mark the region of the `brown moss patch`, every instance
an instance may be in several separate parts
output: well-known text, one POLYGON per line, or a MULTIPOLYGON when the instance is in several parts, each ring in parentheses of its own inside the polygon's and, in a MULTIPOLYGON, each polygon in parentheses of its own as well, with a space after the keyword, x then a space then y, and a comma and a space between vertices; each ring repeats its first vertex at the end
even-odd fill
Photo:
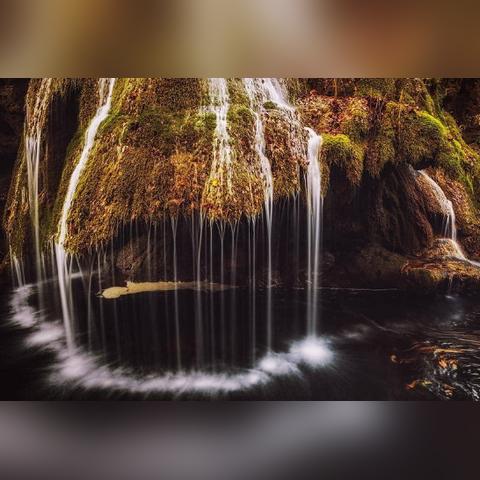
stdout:
POLYGON ((287 117, 289 114, 279 109, 271 109, 266 112, 264 116, 264 124, 266 147, 266 155, 271 164, 273 179, 274 195, 275 199, 287 197, 299 191, 300 189, 300 168, 306 168, 306 152, 305 147, 307 143, 306 133, 303 130, 292 127, 292 118, 287 117))

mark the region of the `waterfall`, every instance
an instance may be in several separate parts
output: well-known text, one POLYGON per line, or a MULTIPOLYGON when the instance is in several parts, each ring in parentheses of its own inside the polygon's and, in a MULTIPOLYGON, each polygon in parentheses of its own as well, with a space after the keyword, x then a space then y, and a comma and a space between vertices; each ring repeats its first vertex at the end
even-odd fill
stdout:
POLYGON ((295 108, 291 103, 288 97, 288 92, 284 81, 276 78, 245 78, 244 84, 250 99, 254 96, 257 112, 260 107, 260 112, 265 112, 264 104, 268 102, 275 104, 276 108, 281 111, 285 119, 289 124, 291 136, 290 140, 292 152, 295 152, 299 157, 303 157, 305 154, 303 128, 295 108))
MULTIPOLYGON (((67 181, 65 198, 61 209, 50 260, 59 286, 46 295, 45 311, 55 311, 55 320, 63 316, 62 337, 59 350, 67 363, 62 371, 73 378, 80 370, 75 363, 85 347, 88 363, 94 359, 115 378, 122 371, 147 379, 160 367, 164 371, 157 377, 172 385, 182 378, 212 372, 223 386, 230 384, 229 371, 248 369, 265 376, 300 375, 302 365, 317 368, 329 358, 328 349, 315 337, 319 314, 322 202, 319 157, 323 139, 310 128, 305 128, 296 108, 289 100, 285 81, 276 79, 241 78, 242 100, 252 112, 251 153, 247 159, 250 173, 260 176, 263 216, 217 221, 202 209, 193 211, 191 217, 179 215, 144 222, 133 220, 118 230, 109 243, 80 258, 67 252, 74 239, 72 206, 76 211, 80 187, 100 141, 99 129, 111 112, 114 78, 98 80, 99 101, 97 109, 86 128, 77 160, 67 181), (96 300, 95 293, 124 287, 115 287, 116 283, 133 276, 131 284, 145 274, 152 281, 163 275, 165 280, 151 283, 174 284, 163 292, 143 287, 121 301, 106 295, 96 300), (275 206, 274 174, 283 174, 281 164, 285 157, 297 166, 291 169, 293 197, 278 200, 275 206), (275 273, 286 279, 284 292, 295 297, 295 309, 285 318, 276 302, 275 273), (278 145, 274 136, 271 150, 267 141, 277 127, 279 131, 278 145), (298 280, 305 271, 306 289, 298 289, 298 280), (271 152, 280 151, 278 161, 271 152), (306 330, 309 338, 302 340, 306 330)), ((220 201, 243 192, 237 190, 234 163, 239 160, 228 117, 230 105, 235 99, 228 79, 208 79, 209 105, 201 108, 216 117, 211 171, 204 192, 220 201)), ((19 280, 24 277, 21 262, 12 262, 13 273, 19 280)), ((211 379, 201 381, 207 390, 211 379)), ((148 389, 148 381, 141 387, 148 389)))
POLYGON ((429 176, 425 170, 420 170, 419 172, 422 176, 428 183, 432 189, 436 199, 440 206, 442 211, 444 214, 446 219, 444 225, 443 232, 443 236, 452 240, 457 243, 457 238, 456 219, 454 210, 452 202, 448 199, 443 191, 439 185, 429 176))
MULTIPOLYGON (((272 349, 272 300, 271 296, 272 278, 273 180, 271 166, 266 154, 266 149, 263 120, 265 113, 265 102, 272 102, 284 113, 291 127, 293 134, 292 140, 298 143, 297 149, 301 149, 302 129, 295 108, 288 100, 288 95, 283 83, 279 79, 271 78, 244 78, 243 83, 249 99, 251 108, 255 116, 255 146, 259 158, 265 186, 265 215, 267 226, 268 258, 267 299, 267 342, 268 350, 272 349)), ((307 127, 308 137, 308 147, 307 151, 308 167, 306 178, 307 204, 307 232, 308 237, 307 272, 309 311, 307 315, 307 329, 310 335, 314 335, 316 327, 318 292, 318 281, 320 265, 321 211, 322 207, 321 188, 321 175, 318 161, 322 138, 311 129, 307 127)))
POLYGON ((232 191, 232 173, 231 169, 232 157, 232 151, 227 121, 228 112, 230 107, 230 101, 227 80, 224 78, 209 78, 208 83, 209 97, 211 102, 209 110, 215 114, 216 118, 215 138, 212 167, 211 170, 211 179, 218 175, 220 183, 223 186, 225 179, 229 195, 232 191), (226 173, 226 180, 224 177, 226 173))
POLYGON ((32 108, 27 107, 25 130, 25 154, 27 167, 28 199, 34 243, 35 261, 37 281, 41 282, 42 276, 42 257, 40 243, 39 208, 39 174, 40 158, 42 151, 42 135, 46 121, 53 80, 52 78, 46 78, 41 80, 32 108))
POLYGON ((290 103, 288 99, 288 94, 284 86, 279 79, 273 78, 247 78, 243 80, 248 94, 249 89, 254 92, 256 99, 261 101, 262 105, 268 101, 275 103, 280 109, 294 113, 295 109, 290 103))
MULTIPOLYGON (((271 91, 265 88, 265 84, 269 79, 261 79, 245 78, 244 85, 251 104, 251 108, 255 116, 255 147, 259 158, 264 184, 265 200, 264 198, 265 214, 269 239, 269 271, 271 274, 271 236, 273 205, 273 180, 270 162, 266 155, 266 146, 262 116, 264 112, 264 103, 269 100, 271 101, 278 96, 268 95, 271 91)), ((271 283, 271 278, 269 278, 269 286, 271 283)))
POLYGON ((317 319, 318 281, 320 271, 322 206, 321 185, 321 173, 319 163, 319 156, 322 143, 322 137, 315 133, 311 128, 307 128, 309 136, 308 145, 308 164, 306 178, 307 210, 307 231, 308 239, 307 266, 308 298, 309 308, 307 321, 308 335, 315 335, 317 319))
POLYGON ((110 111, 114 86, 115 82, 115 78, 105 79, 99 79, 100 106, 86 131, 83 149, 79 160, 71 176, 68 188, 62 210, 59 226, 58 244, 63 246, 67 236, 67 221, 73 199, 82 173, 88 160, 90 152, 93 147, 95 139, 99 126, 107 117, 110 111))
POLYGON ((67 238, 68 230, 68 218, 73 200, 76 192, 79 181, 87 163, 89 156, 94 144, 96 135, 101 124, 108 116, 111 108, 113 90, 116 78, 101 78, 99 82, 100 105, 97 110, 86 131, 83 148, 78 162, 71 176, 63 206, 58 229, 59 231, 56 245, 55 246, 58 278, 62 311, 65 327, 68 347, 71 349, 74 345, 74 341, 72 327, 73 323, 72 318, 73 314, 72 310, 70 278, 71 272, 71 267, 68 255, 65 250, 65 242, 67 238))
POLYGON ((12 264, 12 284, 21 287, 26 285, 25 276, 23 266, 23 262, 18 259, 12 252, 10 248, 10 256, 12 264))
POLYGON ((427 182, 431 188, 438 203, 442 211, 445 216, 445 220, 443 230, 443 237, 449 240, 454 248, 456 257, 462 260, 467 260, 457 239, 456 217, 452 202, 447 198, 444 192, 441 188, 428 174, 425 170, 417 171, 427 182))
POLYGON ((443 237, 452 244, 455 253, 454 257, 460 260, 467 262, 473 266, 480 267, 480 263, 469 259, 466 257, 460 244, 457 239, 456 217, 452 202, 447 198, 444 192, 441 188, 428 174, 425 170, 417 171, 429 184, 444 214, 446 219, 443 231, 443 237))
POLYGON ((279 96, 274 89, 271 91, 266 85, 271 84, 270 79, 263 79, 245 78, 243 82, 250 101, 251 108, 255 116, 255 146, 260 162, 264 186, 264 208, 267 231, 267 344, 269 351, 272 346, 272 307, 271 303, 272 273, 272 234, 273 212, 273 177, 270 162, 266 155, 266 146, 264 132, 264 127, 262 117, 264 113, 264 103, 269 100, 277 99, 279 96))

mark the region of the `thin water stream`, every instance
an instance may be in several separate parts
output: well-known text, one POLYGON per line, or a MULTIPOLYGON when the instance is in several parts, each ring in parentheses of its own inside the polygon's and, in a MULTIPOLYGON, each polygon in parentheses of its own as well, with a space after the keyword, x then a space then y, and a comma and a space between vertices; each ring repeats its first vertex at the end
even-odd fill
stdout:
POLYGON ((74 312, 72 307, 71 294, 71 272, 72 259, 67 253, 65 249, 65 243, 67 239, 68 231, 68 219, 71 207, 82 173, 84 170, 92 150, 99 127, 109 114, 112 102, 113 90, 115 83, 115 78, 105 79, 99 79, 99 106, 85 133, 84 143, 82 152, 73 172, 70 179, 61 214, 58 237, 55 246, 55 250, 58 280, 62 307, 62 313, 66 332, 67 344, 69 349, 74 349, 74 312))
POLYGON ((441 187, 431 178, 425 170, 417 171, 427 182, 430 186, 445 218, 443 230, 443 235, 446 240, 449 241, 452 246, 455 258, 467 262, 472 265, 480 267, 480 263, 467 258, 457 238, 456 216, 452 201, 448 199, 441 187))

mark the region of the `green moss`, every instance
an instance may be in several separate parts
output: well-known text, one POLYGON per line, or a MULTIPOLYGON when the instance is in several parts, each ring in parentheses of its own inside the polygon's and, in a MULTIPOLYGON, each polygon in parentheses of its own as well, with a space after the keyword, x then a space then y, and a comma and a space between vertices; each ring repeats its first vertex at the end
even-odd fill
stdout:
POLYGON ((356 141, 361 141, 365 139, 370 130, 370 115, 369 111, 362 102, 353 101, 352 101, 346 105, 346 107, 342 113, 342 117, 340 123, 340 130, 350 138, 356 141))
POLYGON ((227 80, 228 91, 230 99, 231 104, 242 105, 247 107, 250 103, 248 96, 241 78, 233 78, 227 80))
POLYGON ((240 104, 234 104, 229 109, 227 116, 228 128, 233 138, 245 141, 253 140, 255 129, 255 118, 253 113, 250 108, 240 104), (253 137, 251 136, 253 132, 253 137))
MULTIPOLYGON (((466 188, 475 203, 480 196, 480 158, 478 153, 466 143, 462 132, 453 118, 442 106, 445 88, 439 82, 413 79, 324 79, 307 83, 325 94, 310 93, 301 101, 300 110, 305 124, 312 126, 325 137, 325 156, 332 149, 339 158, 338 163, 346 165, 345 159, 355 159, 351 164, 360 165, 359 159, 364 151, 364 168, 372 177, 378 177, 387 164, 409 163, 421 169, 428 165, 440 167, 453 179, 460 181, 466 188), (347 136, 337 138, 335 143, 331 140, 340 135, 347 136)), ((358 179, 359 168, 353 170, 352 178, 358 179)), ((325 171, 335 164, 334 157, 329 165, 325 164, 325 171)))
POLYGON ((418 109, 423 110, 433 115, 438 115, 438 111, 435 107, 435 104, 428 87, 423 79, 413 78, 396 79, 396 87, 397 91, 394 100, 400 103, 413 106, 418 109))
POLYGON ((215 131, 216 127, 216 117, 215 113, 211 112, 206 112, 198 115, 197 120, 195 124, 195 128, 201 133, 207 133, 211 135, 215 131))
POLYGON ((268 101, 264 103, 263 106, 266 110, 274 110, 278 108, 276 103, 275 105, 275 103, 271 101, 268 101))
POLYGON ((424 161, 431 161, 435 159, 438 153, 445 145, 448 132, 440 121, 425 111, 417 111, 411 112, 403 106, 399 106, 396 113, 399 115, 398 128, 397 132, 399 149, 404 159, 414 165, 424 161))
POLYGON ((394 79, 373 78, 357 79, 355 85, 357 95, 362 96, 370 97, 378 99, 394 99, 396 92, 396 80, 394 79))
POLYGON ((321 153, 322 161, 330 167, 335 165, 342 169, 352 184, 357 185, 359 184, 362 176, 363 170, 364 152, 362 147, 351 140, 347 135, 341 134, 331 135, 326 133, 323 137, 323 143, 321 153))
POLYGON ((390 162, 395 163, 403 162, 415 165, 423 163, 444 163, 449 156, 456 155, 450 131, 438 118, 423 110, 417 110, 407 105, 394 102, 387 102, 373 129, 368 149, 368 170, 374 175, 378 175, 385 164, 390 162))

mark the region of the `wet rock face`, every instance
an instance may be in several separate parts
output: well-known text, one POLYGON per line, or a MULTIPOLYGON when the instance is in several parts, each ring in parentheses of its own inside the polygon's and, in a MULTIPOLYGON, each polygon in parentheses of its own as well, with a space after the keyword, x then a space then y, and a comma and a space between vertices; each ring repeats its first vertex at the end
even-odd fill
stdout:
POLYGON ((456 217, 456 224, 460 240, 463 248, 470 258, 480 259, 480 220, 477 209, 476 203, 469 194, 465 186, 461 183, 446 176, 444 172, 438 169, 429 172, 431 176, 443 190, 448 199, 452 202, 456 217))
POLYGON ((22 111, 26 112, 21 121, 21 126, 17 136, 18 141, 15 166, 10 182, 7 199, 3 214, 3 225, 8 237, 11 250, 18 255, 31 247, 32 234, 28 196, 28 173, 27 150, 25 146, 25 137, 30 136, 31 158, 35 158, 34 152, 38 152, 38 190, 39 230, 40 242, 45 246, 47 239, 47 230, 50 225, 57 195, 57 189, 63 169, 68 146, 73 142, 72 137, 79 123, 79 88, 80 82, 73 79, 34 79, 29 82, 27 91, 22 102, 22 111))
POLYGON ((360 186, 354 189, 344 174, 339 169, 332 169, 330 173, 330 187, 326 196, 324 206, 324 239, 326 248, 338 251, 354 250, 372 244, 377 244, 394 252, 405 254, 412 254, 432 244, 435 234, 441 233, 441 228, 444 218, 434 199, 416 178, 417 174, 407 164, 396 167, 387 167, 378 179, 365 176, 360 186))
MULTIPOLYGON (((24 79, 0 79, 0 212, 3 214, 11 178, 23 129, 24 115, 24 107, 25 97, 28 85, 28 80, 24 79)), ((5 235, 2 228, 0 236, 1 240, 0 249, 0 256, 3 257, 7 248, 5 244, 5 235)))
POLYGON ((480 120, 479 116, 480 106, 480 80, 475 78, 467 78, 465 79, 446 79, 441 82, 440 86, 445 92, 444 104, 446 109, 453 115, 462 129, 463 136, 468 143, 476 145, 476 147, 480 146, 480 120))
POLYGON ((0 153, 2 160, 0 167, 2 174, 6 166, 11 170, 16 157, 23 127, 24 113, 24 102, 29 80, 23 79, 0 79, 0 153))
POLYGON ((480 287, 480 267, 464 257, 457 244, 447 239, 436 239, 431 247, 423 251, 415 258, 409 258, 402 267, 402 277, 407 289, 420 293, 462 293, 477 294, 480 287))
POLYGON ((364 188, 366 195, 369 199, 367 210, 368 227, 370 240, 377 239, 380 243, 394 252, 405 253, 413 253, 432 244, 434 233, 431 221, 434 215, 435 203, 431 201, 416 180, 414 171, 405 165, 397 168, 389 168, 378 182, 367 182, 364 188))
MULTIPOLYGON (((465 258, 457 243, 449 239, 444 239, 446 217, 431 187, 422 175, 407 165, 386 167, 379 178, 365 177, 358 188, 352 189, 349 181, 342 171, 334 169, 330 172, 330 187, 325 200, 324 223, 325 247, 335 253, 332 266, 330 261, 323 265, 323 284, 329 286, 383 288, 399 288, 422 294, 441 292, 456 292, 475 293, 480 286, 480 268, 465 258)), ((476 216, 468 197, 460 184, 446 182, 442 171, 429 169, 429 174, 440 184, 454 204, 467 256, 474 250, 477 228, 476 216)))

